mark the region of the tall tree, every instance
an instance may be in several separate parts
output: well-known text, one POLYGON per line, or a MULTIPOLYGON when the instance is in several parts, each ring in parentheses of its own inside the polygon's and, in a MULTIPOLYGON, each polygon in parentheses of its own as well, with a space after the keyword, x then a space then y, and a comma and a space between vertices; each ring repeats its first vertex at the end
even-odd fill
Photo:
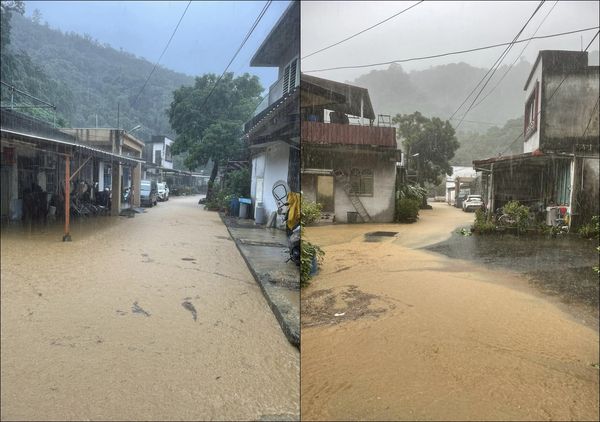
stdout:
POLYGON ((23 15, 25 11, 25 9, 23 1, 15 0, 17 1, 8 1, 2 0, 0 3, 0 51, 4 51, 6 47, 10 44, 10 31, 11 27, 10 22, 13 12, 23 15))
MULTIPOLYGON (((443 175, 452 175, 452 168, 449 161, 454 157, 455 152, 460 145, 456 138, 454 129, 449 121, 443 121, 436 117, 430 119, 424 116, 419 111, 408 115, 397 115, 393 118, 393 122, 398 125, 398 135, 401 139, 408 161, 408 169, 416 171, 418 183, 422 186, 427 182, 437 185, 441 183, 443 175)), ((422 204, 426 206, 426 198, 422 204)))
POLYGON ((177 135, 173 148, 174 153, 188 153, 185 163, 188 168, 194 168, 199 165, 205 165, 211 158, 214 164, 208 184, 207 199, 212 199, 214 182, 218 172, 219 166, 231 159, 238 159, 244 155, 245 149, 242 141, 243 125, 250 117, 260 100, 260 95, 263 89, 257 76, 252 76, 246 73, 234 78, 233 73, 226 73, 216 86, 217 74, 206 74, 200 77, 196 77, 194 86, 183 86, 173 92, 173 100, 167 112, 171 126, 177 135), (214 86, 214 91, 208 96, 214 86))

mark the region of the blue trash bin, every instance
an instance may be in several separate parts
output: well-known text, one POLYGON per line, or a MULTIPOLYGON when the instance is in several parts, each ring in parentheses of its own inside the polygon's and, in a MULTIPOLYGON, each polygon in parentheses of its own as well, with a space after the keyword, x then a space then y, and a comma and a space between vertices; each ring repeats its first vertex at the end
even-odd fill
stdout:
POLYGON ((239 198, 235 197, 231 199, 230 204, 230 208, 229 208, 231 217, 232 216, 238 216, 239 212, 239 207, 240 203, 239 202, 239 198))

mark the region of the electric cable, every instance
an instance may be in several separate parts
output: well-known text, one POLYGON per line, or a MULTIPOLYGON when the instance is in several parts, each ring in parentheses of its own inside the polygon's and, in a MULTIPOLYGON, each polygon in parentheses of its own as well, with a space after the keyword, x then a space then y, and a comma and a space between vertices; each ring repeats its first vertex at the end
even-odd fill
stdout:
MULTIPOLYGON (((524 47, 516 57, 515 59, 509 66, 502 76, 494 86, 493 88, 489 90, 485 96, 474 105, 474 108, 478 107, 501 83, 508 74, 512 68, 519 59, 530 44, 531 40, 529 40, 524 47)), ((559 0, 556 0, 553 6, 545 16, 536 29, 532 35, 533 37, 537 33, 540 28, 551 13, 557 4, 558 4, 559 0)))
POLYGON ((564 32, 533 37, 512 42, 507 42, 481 47, 432 55, 428 56, 424 56, 405 59, 400 59, 384 62, 356 65, 340 66, 336 67, 308 70, 303 70, 302 73, 311 73, 335 70, 354 69, 372 67, 384 65, 395 64, 432 59, 442 57, 467 53, 506 46, 512 44, 518 44, 532 40, 552 38, 562 36, 594 30, 600 28, 599 26, 591 27, 564 32))
POLYGON ((239 53, 253 32, 264 15, 271 4, 273 0, 268 0, 256 19, 240 45, 231 59, 225 69, 216 81, 211 90, 204 100, 199 110, 203 110, 206 104, 221 80, 224 75, 239 53))
POLYGON ((476 86, 472 92, 467 96, 463 102, 451 116, 452 118, 458 112, 475 91, 480 84, 485 80, 485 82, 473 100, 455 128, 456 129, 461 126, 462 121, 467 115, 473 107, 474 104, 481 94, 499 67, 503 60, 512 48, 514 46, 514 42, 518 39, 529 23, 537 13, 545 2, 545 0, 542 0, 538 5, 532 14, 511 42, 492 66, 476 86), (486 77, 490 74, 489 78, 486 77))
POLYGON ((344 39, 325 47, 311 53, 300 58, 303 60, 314 55, 331 48, 349 40, 374 28, 390 20, 411 9, 415 7, 425 0, 421 0, 416 3, 405 9, 367 28, 344 39))
POLYGON ((192 2, 192 0, 190 0, 187 5, 181 16, 170 37, 166 45, 158 59, 154 65, 152 70, 146 79, 142 87, 135 98, 133 102, 132 107, 136 105, 138 99, 144 90, 152 75, 156 69, 160 61, 167 50, 172 40, 180 25, 183 18, 192 2))

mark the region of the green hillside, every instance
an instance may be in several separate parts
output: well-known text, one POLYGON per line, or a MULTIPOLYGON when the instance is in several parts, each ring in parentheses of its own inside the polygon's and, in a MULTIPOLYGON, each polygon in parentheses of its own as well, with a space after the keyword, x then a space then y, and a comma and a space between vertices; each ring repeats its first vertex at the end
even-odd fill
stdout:
POLYGON ((142 129, 135 134, 145 138, 155 133, 172 134, 165 111, 171 101, 173 90, 183 85, 193 85, 193 77, 166 69, 159 65, 135 106, 134 100, 153 66, 150 62, 126 52, 117 50, 107 45, 103 45, 87 36, 71 33, 64 33, 36 23, 18 14, 13 14, 11 24, 11 38, 9 47, 12 53, 20 58, 16 71, 3 73, 2 80, 56 105, 58 113, 65 118, 67 125, 75 127, 95 127, 97 118, 99 127, 117 126, 117 108, 119 107, 120 128, 129 129, 141 123, 142 129), (25 74, 17 70, 29 56, 33 65, 38 68, 37 75, 25 74))

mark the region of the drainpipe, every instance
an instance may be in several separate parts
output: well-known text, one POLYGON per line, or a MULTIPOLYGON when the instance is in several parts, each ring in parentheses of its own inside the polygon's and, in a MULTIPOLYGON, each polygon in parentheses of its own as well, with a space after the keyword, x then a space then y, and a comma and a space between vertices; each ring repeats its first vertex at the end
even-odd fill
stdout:
POLYGON ((71 241, 70 230, 70 157, 66 155, 65 160, 65 222, 64 231, 63 242, 67 241, 71 241))

